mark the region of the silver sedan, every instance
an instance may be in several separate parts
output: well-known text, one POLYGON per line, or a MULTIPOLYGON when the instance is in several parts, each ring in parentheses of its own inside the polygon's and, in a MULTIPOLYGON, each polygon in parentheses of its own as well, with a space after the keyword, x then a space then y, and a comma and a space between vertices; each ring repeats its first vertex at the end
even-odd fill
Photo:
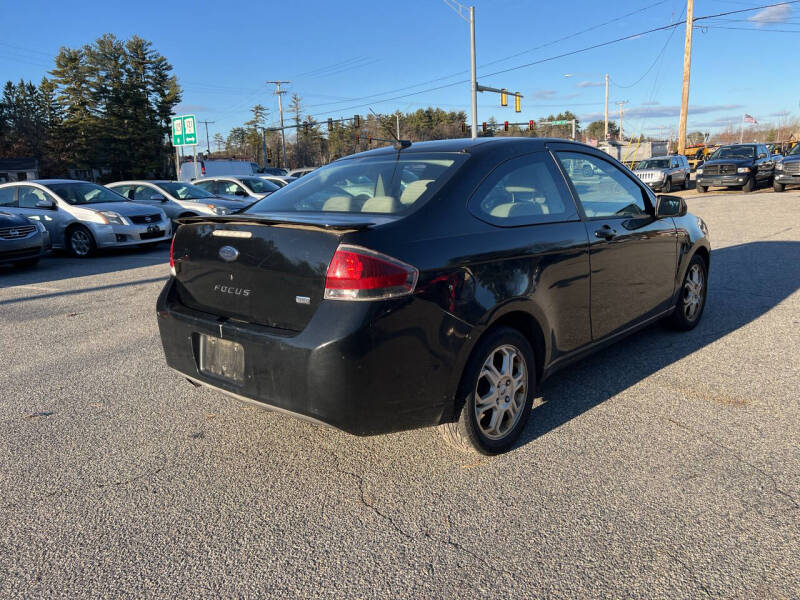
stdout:
POLYGON ((169 240, 172 232, 171 222, 160 208, 130 202, 118 194, 102 186, 90 182, 69 180, 33 180, 0 185, 0 207, 4 211, 17 214, 42 223, 49 232, 54 248, 64 248, 74 256, 83 257, 91 255, 98 248, 153 244, 169 240))

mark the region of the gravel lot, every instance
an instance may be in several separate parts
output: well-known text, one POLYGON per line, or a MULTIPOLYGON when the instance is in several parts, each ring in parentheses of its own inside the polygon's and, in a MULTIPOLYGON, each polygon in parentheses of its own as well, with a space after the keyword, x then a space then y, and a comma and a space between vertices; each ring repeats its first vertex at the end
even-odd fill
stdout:
POLYGON ((699 195, 689 190, 689 207, 709 223, 713 247, 709 301, 702 325, 685 335, 654 326, 547 381, 520 446, 505 456, 487 459, 458 454, 431 429, 360 439, 255 408, 191 385, 164 365, 153 307, 167 275, 167 250, 117 252, 82 261, 55 255, 28 271, 0 270, 0 597, 147 597, 270 596, 285 598, 668 597, 799 598, 800 587, 800 192, 699 195))

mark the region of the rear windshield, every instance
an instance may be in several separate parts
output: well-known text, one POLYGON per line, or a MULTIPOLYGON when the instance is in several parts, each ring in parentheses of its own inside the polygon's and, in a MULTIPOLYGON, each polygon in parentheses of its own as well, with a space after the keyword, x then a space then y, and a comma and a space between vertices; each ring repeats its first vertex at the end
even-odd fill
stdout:
POLYGON ((279 189, 279 186, 267 180, 256 177, 244 177, 239 180, 248 187, 253 192, 259 194, 273 192, 279 189))
POLYGON ((43 184, 70 205, 78 205, 109 202, 123 202, 128 200, 115 192, 109 189, 99 185, 87 182, 67 182, 65 183, 49 183, 43 184))
POLYGON ((257 203, 245 212, 252 213, 285 212, 300 211, 304 212, 379 213, 399 214, 409 212, 428 200, 434 187, 439 187, 453 175, 467 156, 454 154, 399 153, 391 155, 342 160, 316 170, 257 203))

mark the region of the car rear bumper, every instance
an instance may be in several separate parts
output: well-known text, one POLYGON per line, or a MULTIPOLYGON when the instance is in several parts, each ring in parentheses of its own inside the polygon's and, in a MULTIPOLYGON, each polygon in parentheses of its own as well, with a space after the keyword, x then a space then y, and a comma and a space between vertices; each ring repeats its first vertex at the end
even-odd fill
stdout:
POLYGON ((471 328, 432 303, 410 298, 381 302, 322 302, 306 328, 298 333, 221 318, 187 308, 177 302, 171 278, 159 297, 157 305, 158 323, 167 364, 195 382, 211 386, 229 394, 358 435, 371 435, 439 424, 450 411, 460 371, 461 354, 471 328), (199 368, 199 339, 202 334, 237 342, 242 345, 244 352, 244 381, 241 385, 202 373, 199 368))

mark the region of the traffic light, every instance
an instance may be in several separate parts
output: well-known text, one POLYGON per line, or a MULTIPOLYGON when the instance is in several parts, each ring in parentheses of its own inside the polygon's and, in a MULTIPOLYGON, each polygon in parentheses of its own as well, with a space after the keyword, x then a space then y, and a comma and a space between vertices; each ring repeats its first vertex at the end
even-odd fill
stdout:
POLYGON ((354 120, 353 118, 355 128, 360 128, 360 115, 354 115, 354 120))
POLYGON ((500 95, 501 102, 501 106, 504 107, 508 105, 507 95, 507 91, 506 88, 503 88, 500 95))
POLYGON ((529 130, 531 130, 531 131, 535 129, 535 121, 533 120, 529 120, 529 130))
POLYGON ((504 131, 509 131, 509 123, 510 122, 506 121, 504 123, 504 131))
POLYGON ((332 118, 328 118, 328 130, 329 132, 332 131, 333 127, 333 120, 332 118))
POLYGON ((462 134, 465 134, 466 132, 466 124, 467 123, 463 122, 461 124, 461 130, 462 134))
MULTIPOLYGON (((521 99, 519 95, 515 95, 515 112, 519 113, 520 111, 521 113, 521 99)), ((514 93, 519 94, 519 91, 514 93)))
POLYGON ((359 144, 360 139, 360 135, 356 134, 355 139, 356 144, 359 144))
POLYGON ((487 131, 487 124, 488 123, 484 122, 482 124, 482 129, 483 133, 486 133, 487 131))
POLYGON ((371 146, 372 140, 372 136, 370 136, 372 135, 368 136, 368 146, 371 146))

